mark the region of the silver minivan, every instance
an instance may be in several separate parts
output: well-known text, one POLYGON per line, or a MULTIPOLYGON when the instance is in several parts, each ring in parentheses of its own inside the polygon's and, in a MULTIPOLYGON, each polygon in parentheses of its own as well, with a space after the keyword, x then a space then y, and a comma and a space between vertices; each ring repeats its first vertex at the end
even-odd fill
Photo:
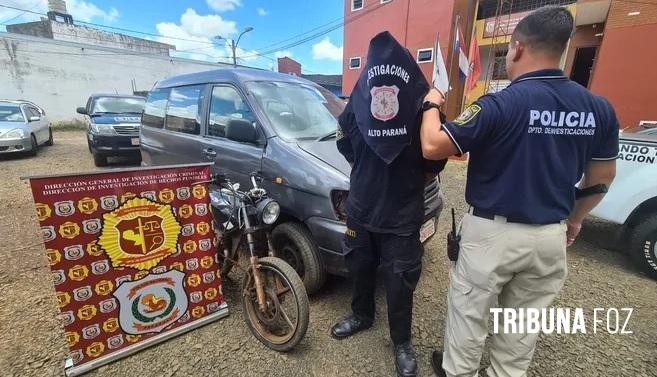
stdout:
MULTIPOLYGON (((324 282, 327 273, 347 275, 340 241, 346 230, 344 208, 349 188, 350 166, 336 148, 337 117, 343 110, 345 103, 327 90, 309 81, 294 76, 254 69, 238 68, 211 71, 178 76, 159 81, 150 92, 143 112, 140 145, 143 165, 154 165, 214 162, 213 169, 246 187, 250 187, 250 174, 258 171, 264 178, 263 184, 269 194, 281 204, 281 215, 272 232, 274 246, 280 254, 301 276, 309 293, 316 291, 324 282)), ((425 188, 425 223, 422 234, 424 242, 435 233, 435 220, 442 208, 442 197, 436 180, 432 180, 425 188)))

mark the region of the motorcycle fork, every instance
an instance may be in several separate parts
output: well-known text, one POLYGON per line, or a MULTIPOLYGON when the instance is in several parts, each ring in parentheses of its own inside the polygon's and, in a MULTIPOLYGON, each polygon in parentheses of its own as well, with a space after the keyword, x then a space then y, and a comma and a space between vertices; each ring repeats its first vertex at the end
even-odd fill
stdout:
POLYGON ((250 267, 254 281, 259 309, 264 313, 266 310, 266 301, 262 276, 257 265, 258 259, 255 248, 255 238, 251 231, 251 225, 248 217, 246 205, 243 202, 241 205, 242 215, 245 227, 250 254, 250 267))

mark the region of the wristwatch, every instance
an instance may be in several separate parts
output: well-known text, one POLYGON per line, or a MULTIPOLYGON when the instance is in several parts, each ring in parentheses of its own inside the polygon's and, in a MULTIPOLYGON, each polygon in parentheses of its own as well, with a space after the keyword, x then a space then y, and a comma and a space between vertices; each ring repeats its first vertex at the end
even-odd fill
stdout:
POLYGON ((432 108, 438 109, 440 112, 441 107, 440 105, 434 102, 430 101, 425 101, 422 105, 422 111, 424 112, 432 108))

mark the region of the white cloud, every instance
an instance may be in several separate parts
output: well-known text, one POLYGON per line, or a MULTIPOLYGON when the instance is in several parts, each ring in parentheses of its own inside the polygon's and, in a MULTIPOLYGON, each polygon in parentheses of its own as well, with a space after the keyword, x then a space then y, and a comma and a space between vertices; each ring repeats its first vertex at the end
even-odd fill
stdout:
POLYGON ((224 37, 236 33, 236 22, 224 20, 220 15, 207 15, 203 16, 198 14, 192 9, 189 7, 181 17, 180 22, 180 26, 191 35, 202 37, 211 37, 220 36, 224 37))
POLYGON ((212 9, 216 11, 221 12, 230 10, 234 10, 237 7, 242 5, 241 2, 243 0, 206 0, 208 6, 212 9))
POLYGON ((286 50, 284 51, 279 51, 275 53, 275 57, 278 58, 286 57, 291 58, 292 58, 293 54, 291 51, 286 50))
POLYGON ((256 10, 258 15, 261 16, 265 16, 269 13, 263 8, 259 7, 256 10))
POLYGON ((329 60, 341 61, 343 57, 343 46, 339 47, 335 45, 330 41, 329 37, 327 37, 318 43, 312 45, 313 59, 318 60, 328 59, 329 60))
MULTIPOLYGON (((36 12, 45 14, 48 10, 48 0, 39 0, 36 2, 33 0, 7 0, 2 2, 4 5, 27 10, 28 12, 19 11, 6 8, 0 8, 0 20, 10 20, 10 23, 17 23, 30 21, 34 21, 40 19, 41 15, 30 12, 36 12)), ((67 0, 66 4, 68 13, 72 15, 74 19, 84 22, 99 21, 110 22, 114 21, 120 16, 119 12, 116 8, 102 9, 91 1, 79 0, 67 0)))

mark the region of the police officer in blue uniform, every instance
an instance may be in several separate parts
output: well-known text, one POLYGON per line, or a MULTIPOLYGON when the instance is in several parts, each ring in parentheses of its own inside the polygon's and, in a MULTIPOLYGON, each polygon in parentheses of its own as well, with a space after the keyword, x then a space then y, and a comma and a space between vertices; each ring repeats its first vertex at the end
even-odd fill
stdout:
MULTIPOLYGON (((470 153, 465 201, 472 207, 462 220, 460 252, 457 263, 450 272, 448 303, 443 352, 433 352, 432 363, 436 374, 442 376, 472 376, 477 374, 486 336, 490 309, 496 303, 502 308, 547 308, 562 288, 567 273, 566 247, 574 242, 585 216, 602 198, 615 175, 615 160, 618 154, 619 125, 613 109, 608 101, 567 78, 558 67, 573 30, 573 17, 564 7, 544 7, 529 15, 520 22, 513 33, 506 59, 507 69, 512 84, 500 92, 481 97, 453 122, 441 124, 436 110, 426 111, 421 128, 423 157, 438 159, 457 153, 470 153)), ((489 376, 525 376, 532 358, 538 334, 520 333, 500 333, 491 335, 489 376)), ((443 103, 442 95, 433 89, 424 99, 437 104, 443 103)))
POLYGON ((412 55, 386 31, 371 39, 368 55, 368 62, 339 121, 337 140, 338 149, 351 164, 350 190, 347 201, 347 230, 343 242, 346 264, 354 279, 351 314, 334 325, 331 330, 332 337, 340 339, 345 338, 372 326, 375 313, 375 283, 377 268, 381 265, 386 291, 390 335, 395 347, 395 365, 398 376, 415 376, 417 372, 416 356, 411 343, 411 331, 413 294, 421 273, 421 259, 423 252, 419 232, 424 216, 424 186, 427 172, 433 178, 444 167, 445 161, 433 162, 423 160, 419 137, 419 129, 423 98, 430 88, 412 55))

